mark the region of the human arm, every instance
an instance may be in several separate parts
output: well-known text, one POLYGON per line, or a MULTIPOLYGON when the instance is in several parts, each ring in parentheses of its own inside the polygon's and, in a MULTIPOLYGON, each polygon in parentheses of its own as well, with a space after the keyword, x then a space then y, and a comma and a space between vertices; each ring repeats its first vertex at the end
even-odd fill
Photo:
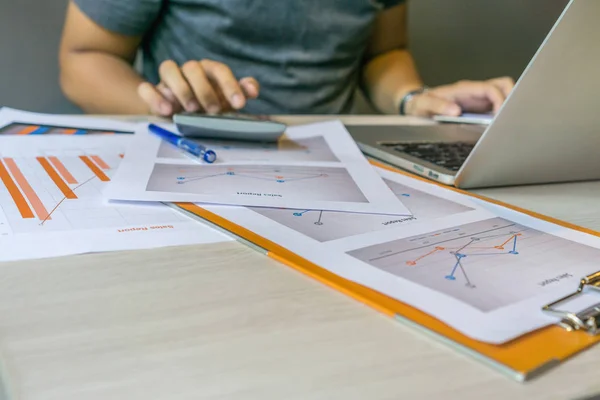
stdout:
MULTIPOLYGON (((419 74, 413 58, 407 48, 407 5, 401 4, 382 11, 376 21, 365 56, 366 60, 362 75, 362 85, 367 96, 378 110, 387 114, 397 114, 402 100, 407 93, 425 86, 419 74)), ((405 107, 406 114, 429 117, 436 114, 457 116, 464 112, 476 112, 481 113, 498 110, 514 86, 512 78, 503 77, 484 81, 462 81, 429 89, 425 92, 412 97, 405 107)))
MULTIPOLYGON (((170 59, 162 63, 159 70, 161 82, 156 85, 146 82, 133 66, 137 51, 146 29, 159 10, 160 1, 142 1, 136 9, 136 1, 128 0, 129 4, 124 6, 114 1, 104 1, 103 8, 113 13, 111 19, 121 21, 120 29, 109 29, 94 21, 73 0, 68 7, 60 48, 60 85, 66 96, 86 112, 104 114, 143 114, 150 113, 166 117, 183 110, 193 112, 206 111, 215 112, 243 107, 247 98, 257 97, 259 89, 258 82, 250 77, 237 80, 226 65, 209 60, 192 60, 180 66, 170 59), (145 24, 138 23, 145 20, 145 24)), ((100 0, 88 0, 86 4, 100 0)))
POLYGON ((128 36, 109 31, 96 24, 83 13, 72 1, 68 6, 59 53, 60 71, 60 85, 67 98, 89 113, 140 114, 147 112, 147 106, 137 94, 137 88, 144 81, 133 67, 137 49, 142 36, 128 36))

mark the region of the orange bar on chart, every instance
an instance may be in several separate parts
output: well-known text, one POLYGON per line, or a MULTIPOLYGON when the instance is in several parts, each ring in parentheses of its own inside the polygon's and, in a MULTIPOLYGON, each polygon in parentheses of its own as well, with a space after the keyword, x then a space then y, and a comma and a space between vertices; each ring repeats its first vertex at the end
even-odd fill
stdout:
POLYGON ((8 191, 16 205, 23 219, 35 218, 33 212, 29 206, 23 195, 5 167, 1 160, 0 163, 0 178, 6 187, 8 191))
POLYGON ((18 135, 28 135, 33 132, 39 129, 41 127, 37 126, 29 126, 25 128, 18 132, 18 135))
POLYGON ((110 167, 103 159, 98 156, 94 155, 92 155, 91 158, 95 163, 103 169, 105 170, 109 170, 110 168, 110 167))
POLYGON ((101 181, 106 182, 110 181, 110 179, 89 157, 85 156, 79 156, 79 157, 88 167, 101 181))
POLYGON ((56 128, 52 128, 51 133, 57 135, 75 135, 78 131, 77 129, 58 127, 56 128))
POLYGON ((15 161, 11 158, 4 158, 4 161, 9 170, 10 171, 31 205, 40 220, 49 220, 51 219, 47 210, 35 191, 33 189, 17 165, 15 161))
POLYGON ((44 169, 48 175, 67 199, 77 199, 77 197, 73 191, 69 187, 61 177, 52 166, 46 158, 42 157, 37 157, 37 159, 40 164, 44 169))
POLYGON ((60 174, 64 180, 65 180, 70 184, 77 184, 78 182, 66 168, 62 162, 56 157, 51 155, 48 159, 60 174))

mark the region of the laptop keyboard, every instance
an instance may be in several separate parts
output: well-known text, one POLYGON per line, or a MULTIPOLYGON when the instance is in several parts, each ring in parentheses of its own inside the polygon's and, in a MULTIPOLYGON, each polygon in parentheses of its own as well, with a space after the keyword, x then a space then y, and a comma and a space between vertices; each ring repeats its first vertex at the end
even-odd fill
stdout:
POLYGON ((455 142, 411 142, 409 143, 385 143, 383 146, 398 152, 403 153, 434 164, 452 171, 458 171, 474 147, 475 143, 455 142))

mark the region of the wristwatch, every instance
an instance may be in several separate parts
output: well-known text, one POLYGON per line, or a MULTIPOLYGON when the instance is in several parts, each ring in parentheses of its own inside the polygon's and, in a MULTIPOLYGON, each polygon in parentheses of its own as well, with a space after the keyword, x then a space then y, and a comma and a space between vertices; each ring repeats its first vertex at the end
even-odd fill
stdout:
POLYGON ((416 95, 421 94, 427 91, 428 87, 427 86, 423 86, 423 87, 408 92, 402 99, 399 106, 399 114, 402 115, 406 115, 405 107, 409 100, 416 95))

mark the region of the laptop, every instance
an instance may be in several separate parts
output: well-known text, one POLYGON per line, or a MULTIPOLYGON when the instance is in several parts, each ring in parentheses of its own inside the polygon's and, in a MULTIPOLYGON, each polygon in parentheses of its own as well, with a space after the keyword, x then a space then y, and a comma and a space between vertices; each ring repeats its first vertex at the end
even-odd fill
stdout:
POLYGON ((499 111, 488 124, 441 123, 432 121, 425 125, 345 125, 365 155, 444 184, 466 189, 505 186, 597 180, 600 179, 600 40, 600 26, 597 19, 600 14, 600 0, 571 0, 517 82, 513 90, 499 111))

